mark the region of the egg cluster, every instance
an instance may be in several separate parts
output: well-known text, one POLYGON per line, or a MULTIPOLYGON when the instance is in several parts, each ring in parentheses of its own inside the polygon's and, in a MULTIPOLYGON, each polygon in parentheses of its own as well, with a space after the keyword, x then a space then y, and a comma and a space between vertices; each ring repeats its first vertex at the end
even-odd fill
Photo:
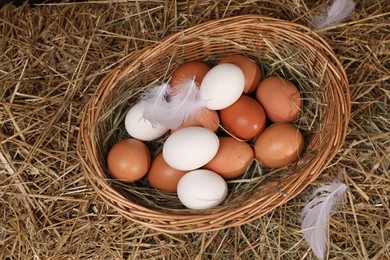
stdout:
POLYGON ((124 182, 132 182, 142 179, 146 174, 149 184, 158 189, 168 192, 177 192, 178 197, 185 206, 192 209, 205 209, 216 206, 226 198, 228 190, 226 180, 236 178, 244 174, 255 158, 264 168, 278 168, 286 166, 297 160, 303 149, 304 140, 301 131, 292 123, 298 118, 302 103, 301 95, 292 82, 284 78, 273 76, 263 79, 260 67, 252 60, 242 55, 231 55, 221 60, 218 64, 211 68, 207 64, 196 61, 182 64, 173 73, 169 82, 173 95, 179 92, 183 81, 193 79, 199 89, 199 99, 204 107, 197 109, 197 113, 189 117, 176 128, 147 120, 145 104, 140 102, 132 106, 125 116, 125 127, 131 138, 125 139, 117 143, 110 149, 107 159, 108 169, 113 177, 124 182), (159 138, 170 132, 163 145, 162 150, 153 160, 145 142, 159 138))

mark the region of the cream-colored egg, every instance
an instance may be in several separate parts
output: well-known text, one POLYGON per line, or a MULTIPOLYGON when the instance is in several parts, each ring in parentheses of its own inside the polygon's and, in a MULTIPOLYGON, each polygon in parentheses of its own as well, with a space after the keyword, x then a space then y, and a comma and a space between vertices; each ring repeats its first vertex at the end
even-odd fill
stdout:
POLYGON ((199 168, 211 161, 218 151, 219 145, 219 140, 216 134, 207 128, 194 126, 192 127, 182 128, 170 135, 165 142, 163 146, 163 156, 166 162, 172 167, 179 170, 187 171, 199 168))
POLYGON ((236 101, 237 101, 242 94, 245 86, 245 77, 243 72, 238 66, 231 64, 227 63, 217 65, 210 70, 204 77, 200 87, 200 97, 206 101, 206 107, 210 109, 217 110, 223 109, 231 105, 236 101))
POLYGON ((154 125, 144 118, 143 117, 144 107, 142 102, 141 102, 134 105, 127 113, 125 120, 125 128, 129 135, 136 139, 144 141, 148 141, 156 139, 164 135, 169 129, 161 125, 154 125))
POLYGON ((216 173, 212 171, 204 169, 199 169, 187 173, 181 178, 178 184, 177 192, 179 199, 187 208, 200 210, 205 209, 211 208, 219 205, 226 198, 228 190, 227 185, 224 179, 216 173))

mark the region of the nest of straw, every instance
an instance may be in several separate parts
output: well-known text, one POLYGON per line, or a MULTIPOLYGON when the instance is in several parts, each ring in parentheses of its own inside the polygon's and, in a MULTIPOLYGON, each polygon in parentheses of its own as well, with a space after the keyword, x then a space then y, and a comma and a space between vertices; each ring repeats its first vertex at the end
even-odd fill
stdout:
POLYGON ((346 72, 350 85, 352 109, 344 145, 321 175, 296 197, 247 224, 204 233, 172 234, 158 231, 129 220, 100 198, 84 175, 76 149, 78 132, 83 109, 103 77, 136 51, 158 42, 164 37, 203 22, 243 14, 259 14, 270 17, 275 17, 309 26, 313 14, 331 1, 296 0, 218 1, 106 1, 90 3, 64 3, 43 5, 32 8, 26 5, 19 7, 5 6, 0 11, 0 259, 251 259, 313 259, 314 255, 303 238, 300 226, 300 212, 306 203, 311 190, 338 178, 350 186, 345 199, 336 214, 330 218, 328 259, 366 259, 379 260, 390 259, 389 176, 390 168, 389 68, 390 54, 388 50, 390 39, 388 16, 390 8, 387 0, 375 0, 357 1, 356 9, 345 23, 317 31, 333 49, 346 72))
MULTIPOLYGON (((84 111, 79 134, 78 152, 86 175, 99 195, 112 206, 130 219, 155 229, 173 233, 215 230, 246 223, 266 213, 294 197, 319 175, 338 151, 344 140, 350 112, 350 103, 348 83, 344 70, 326 42, 307 28, 290 22, 253 15, 233 17, 205 23, 195 26, 166 38, 160 42, 136 52, 111 72, 102 80, 84 111), (142 91, 159 81, 166 80, 177 66, 187 61, 201 61, 214 66, 219 59, 230 54, 240 54, 248 56, 262 66, 265 75, 277 75, 292 80, 299 87, 304 100, 304 106, 300 117, 296 124, 305 134, 306 144, 305 151, 299 161, 285 168, 267 172, 255 161, 242 178, 228 182, 229 195, 221 205, 212 209, 197 211, 186 209, 182 206, 175 195, 156 190, 145 181, 123 184, 110 178, 106 165, 106 159, 109 149, 121 139, 128 138, 123 123, 126 110, 137 102, 142 91)), ((165 138, 160 140, 149 142, 148 146, 154 155, 160 150, 165 138)))

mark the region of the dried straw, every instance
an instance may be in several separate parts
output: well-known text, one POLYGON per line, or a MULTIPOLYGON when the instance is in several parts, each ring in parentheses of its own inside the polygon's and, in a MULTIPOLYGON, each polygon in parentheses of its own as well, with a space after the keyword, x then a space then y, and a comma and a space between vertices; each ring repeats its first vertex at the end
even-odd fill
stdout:
POLYGON ((7 6, 0 10, 0 80, 0 121, 1 125, 0 152, 0 198, 2 218, 0 225, 0 257, 7 259, 81 259, 85 258, 112 259, 312 259, 313 255, 304 241, 300 229, 299 212, 305 204, 310 189, 325 184, 331 179, 340 178, 351 186, 344 205, 330 222, 330 259, 390 259, 389 160, 390 123, 389 110, 389 16, 390 8, 386 0, 370 0, 359 3, 349 22, 333 28, 325 28, 320 31, 336 53, 348 75, 352 100, 351 118, 344 146, 321 176, 312 183, 309 188, 293 199, 260 218, 242 226, 211 232, 171 235, 152 230, 127 220, 98 198, 83 175, 76 152, 76 139, 82 109, 91 96, 102 77, 124 60, 133 52, 153 43, 168 35, 205 21, 241 14, 261 14, 309 25, 310 17, 318 6, 316 1, 279 1, 225 2, 194 1, 182 2, 131 2, 123 4, 103 1, 98 4, 70 3, 40 6, 36 8, 7 6))

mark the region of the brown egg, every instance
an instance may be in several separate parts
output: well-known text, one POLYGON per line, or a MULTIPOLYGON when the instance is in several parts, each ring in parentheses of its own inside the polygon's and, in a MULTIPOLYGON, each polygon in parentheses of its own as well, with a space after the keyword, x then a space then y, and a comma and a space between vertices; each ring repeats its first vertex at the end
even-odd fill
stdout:
POLYGON ((173 73, 171 78, 170 83, 173 89, 181 83, 186 80, 190 79, 191 80, 194 76, 195 77, 195 81, 199 86, 207 72, 210 70, 210 67, 206 64, 202 62, 197 61, 193 61, 191 62, 184 63, 177 67, 173 73))
POLYGON ((258 138, 255 143, 254 149, 255 151, 255 156, 262 166, 268 168, 280 168, 288 165, 292 163, 297 160, 303 149, 304 141, 302 133, 293 124, 283 123, 277 123, 279 124, 274 124, 264 130, 264 131, 258 138))
POLYGON ((151 158, 150 153, 146 145, 142 142, 136 139, 129 138, 122 140, 114 145, 110 150, 107 159, 108 168, 112 176, 113 177, 120 180, 124 182, 129 182, 136 181, 140 179, 145 176, 149 168, 151 162, 151 158))
POLYGON ((173 168, 166 163, 161 152, 153 161, 150 169, 148 173, 148 181, 151 185, 157 189, 163 190, 169 192, 176 192, 178 183, 180 179, 187 171, 181 171, 173 168))
POLYGON ((220 111, 220 117, 222 125, 232 134, 237 137, 241 139, 249 140, 254 138, 258 136, 264 129, 266 124, 266 116, 264 111, 262 107, 256 100, 249 97, 243 94, 237 101, 230 106, 220 111))
POLYGON ((220 121, 218 113, 214 110, 205 109, 199 114, 192 118, 191 118, 183 123, 182 125, 175 129, 172 129, 171 132, 172 133, 182 128, 188 127, 191 126, 199 126, 207 128, 216 133, 219 127, 220 121))
POLYGON ((254 157, 254 153, 250 145, 243 141, 240 141, 232 137, 220 137, 219 139, 220 145, 217 153, 213 159, 203 167, 217 173, 225 179, 232 179, 244 174, 254 157))
POLYGON ((235 65, 239 67, 243 71, 245 78, 245 82, 244 93, 246 94, 254 92, 258 86, 262 79, 262 74, 259 66, 253 61, 247 57, 242 55, 233 55, 223 58, 219 63, 219 64, 226 63, 230 63, 235 65))
POLYGON ((265 111, 268 118, 269 119, 274 122, 282 122, 286 123, 293 122, 298 118, 299 112, 302 105, 302 100, 299 91, 293 83, 286 79, 278 77, 268 77, 261 82, 257 90, 256 95, 257 99, 263 107, 265 111))

